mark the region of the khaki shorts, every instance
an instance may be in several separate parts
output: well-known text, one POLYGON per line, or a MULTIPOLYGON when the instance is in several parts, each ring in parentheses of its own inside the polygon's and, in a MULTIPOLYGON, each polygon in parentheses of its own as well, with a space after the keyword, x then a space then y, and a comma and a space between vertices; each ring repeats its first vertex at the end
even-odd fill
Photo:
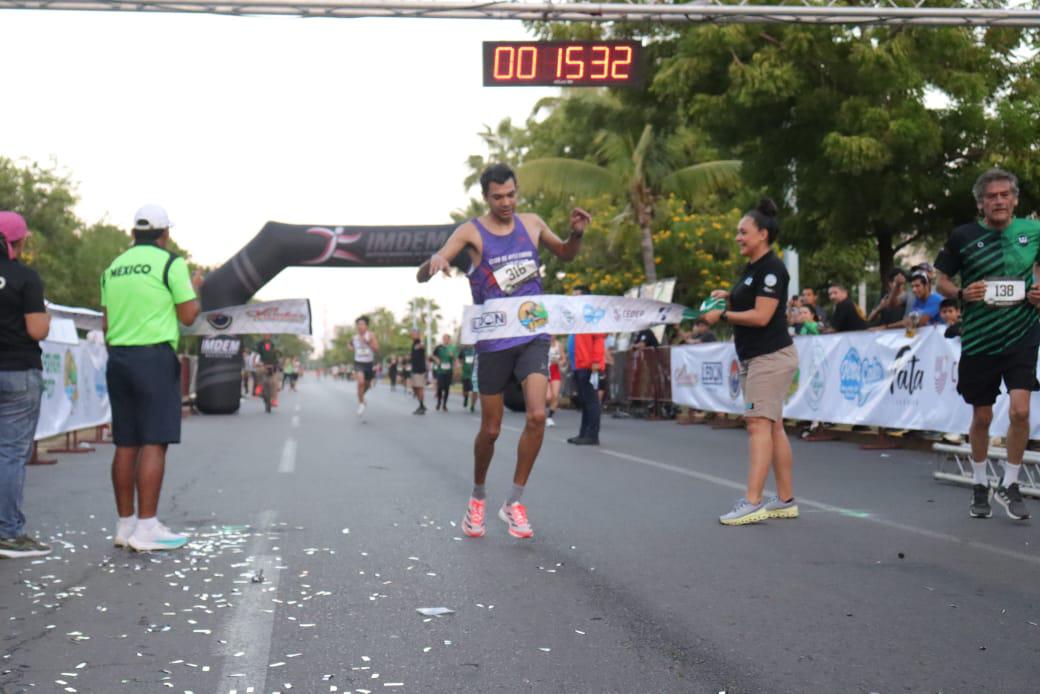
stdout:
POLYGON ((409 379, 411 387, 416 388, 424 388, 426 384, 425 374, 412 374, 409 379))
POLYGON ((755 357, 747 362, 741 362, 740 381, 745 403, 744 417, 761 417, 774 421, 781 421, 783 405, 793 381, 794 375, 799 365, 797 349, 792 345, 775 352, 755 357))

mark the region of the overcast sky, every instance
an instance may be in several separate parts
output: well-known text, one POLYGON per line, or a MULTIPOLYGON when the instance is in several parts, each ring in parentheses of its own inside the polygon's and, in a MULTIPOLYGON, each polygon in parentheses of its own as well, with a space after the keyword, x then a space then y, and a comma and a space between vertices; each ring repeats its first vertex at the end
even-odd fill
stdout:
MULTIPOLYGON (((127 228, 137 207, 149 201, 165 206, 175 224, 172 236, 202 264, 219 265, 249 241, 266 221, 330 224, 430 224, 450 222, 450 211, 465 207, 469 198, 462 187, 467 155, 485 152, 476 132, 508 116, 522 123, 538 99, 558 92, 550 88, 482 88, 481 41, 525 39, 523 25, 507 21, 242 18, 190 15, 3 11, 3 98, 0 107, 0 156, 60 164, 79 185, 79 216, 89 223, 103 219, 127 228)), ((401 313, 414 295, 434 297, 449 320, 461 318, 462 306, 470 301, 465 279, 439 279, 417 286, 412 269, 311 269, 287 269, 258 294, 263 299, 305 297, 312 299, 316 335, 379 305, 401 313)))

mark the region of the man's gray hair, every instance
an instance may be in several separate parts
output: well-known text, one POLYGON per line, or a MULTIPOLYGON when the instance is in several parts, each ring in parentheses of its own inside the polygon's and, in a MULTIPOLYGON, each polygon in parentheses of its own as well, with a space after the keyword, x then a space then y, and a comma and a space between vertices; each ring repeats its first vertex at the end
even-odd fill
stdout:
POLYGON ((1013 195, 1017 198, 1019 194, 1018 178, 1013 174, 999 168, 992 168, 979 176, 973 186, 973 193, 977 203, 981 204, 987 187, 991 183, 998 181, 1008 181, 1011 185, 1013 195))

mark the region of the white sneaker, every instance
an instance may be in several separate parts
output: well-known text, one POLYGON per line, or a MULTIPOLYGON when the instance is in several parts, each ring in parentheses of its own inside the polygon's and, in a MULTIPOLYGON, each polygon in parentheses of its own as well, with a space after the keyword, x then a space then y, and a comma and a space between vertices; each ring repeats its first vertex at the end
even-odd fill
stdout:
POLYGON ((552 417, 547 417, 546 422, 546 427, 549 428, 555 427, 555 423, 552 417))
POLYGON ((160 551, 178 549, 184 546, 188 541, 188 536, 174 533, 159 521, 150 528, 143 528, 140 520, 133 533, 128 539, 127 543, 129 547, 137 551, 160 551))
POLYGON ((360 403, 357 412, 358 417, 362 417, 364 414, 366 410, 366 404, 364 403, 360 403))
POLYGON ((137 522, 137 517, 133 516, 126 519, 121 518, 117 520, 116 528, 113 542, 116 547, 126 547, 128 544, 128 540, 135 530, 137 522))

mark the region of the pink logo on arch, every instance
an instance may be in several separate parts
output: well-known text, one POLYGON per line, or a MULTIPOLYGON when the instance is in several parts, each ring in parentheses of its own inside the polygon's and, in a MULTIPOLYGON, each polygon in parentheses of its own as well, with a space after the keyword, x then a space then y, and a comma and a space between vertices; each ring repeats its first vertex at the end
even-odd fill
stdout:
POLYGON ((348 251, 342 250, 339 246, 347 246, 360 240, 363 235, 359 232, 350 234, 345 232, 343 227, 336 227, 332 229, 320 227, 311 227, 304 233, 324 236, 326 240, 325 248, 316 258, 302 262, 305 264, 320 265, 334 258, 347 261, 361 263, 362 259, 358 256, 348 251))

